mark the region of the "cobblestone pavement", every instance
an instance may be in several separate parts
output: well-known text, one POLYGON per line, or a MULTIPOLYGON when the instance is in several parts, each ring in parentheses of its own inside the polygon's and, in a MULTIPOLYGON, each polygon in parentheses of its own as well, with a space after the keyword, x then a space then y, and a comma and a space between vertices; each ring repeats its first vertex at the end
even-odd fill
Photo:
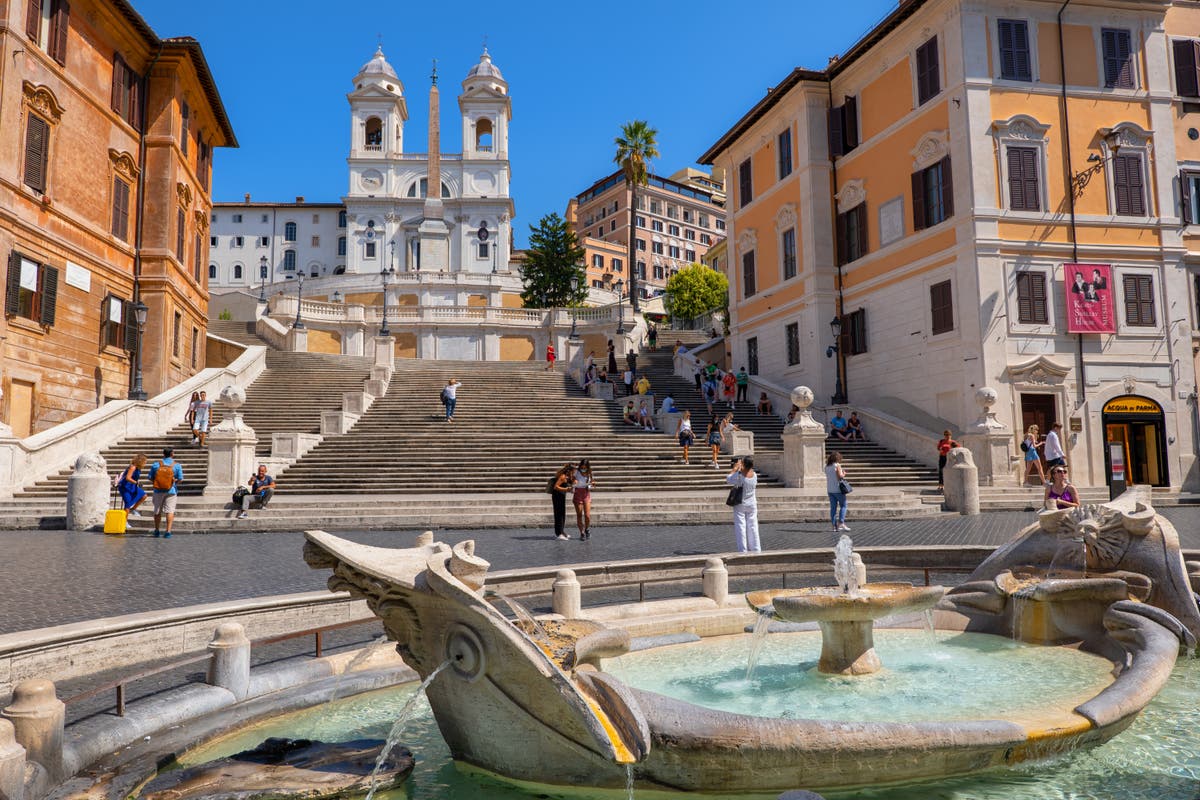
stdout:
MULTIPOLYGON (((154 539, 146 535, 108 536, 101 534, 46 531, 0 532, 0 634, 100 618, 209 602, 324 589, 326 574, 308 569, 301 556, 302 533, 177 534, 170 540, 154 539)), ((732 525, 605 527, 596 525, 588 542, 555 540, 546 529, 437 530, 436 539, 452 543, 468 538, 476 538, 479 554, 498 569, 729 552, 733 547, 732 525)), ((1001 512, 966 518, 954 515, 908 520, 855 521, 851 507, 852 536, 857 546, 1001 544, 1033 520, 1033 512, 1001 512)), ((762 541, 767 550, 833 546, 838 535, 819 524, 763 524, 762 541)), ((1176 507, 1161 512, 1178 528, 1184 549, 1200 549, 1200 507, 1176 507)), ((349 539, 383 547, 410 547, 418 531, 339 533, 349 539)))

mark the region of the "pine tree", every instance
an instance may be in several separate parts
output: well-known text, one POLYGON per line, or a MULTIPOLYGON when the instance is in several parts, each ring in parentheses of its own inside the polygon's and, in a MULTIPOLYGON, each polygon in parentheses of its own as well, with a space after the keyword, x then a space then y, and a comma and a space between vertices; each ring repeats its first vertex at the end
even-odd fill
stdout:
POLYGON ((560 307, 580 305, 587 295, 586 270, 584 263, 585 251, 580 245, 574 232, 556 212, 543 217, 536 226, 530 226, 530 244, 527 257, 521 270, 524 287, 522 299, 526 307, 560 307))

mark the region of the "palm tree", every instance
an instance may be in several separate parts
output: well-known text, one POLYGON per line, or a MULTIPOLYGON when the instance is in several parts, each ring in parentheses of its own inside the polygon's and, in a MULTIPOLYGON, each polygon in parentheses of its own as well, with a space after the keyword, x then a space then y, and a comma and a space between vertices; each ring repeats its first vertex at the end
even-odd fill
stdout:
POLYGON ((637 281, 636 231, 635 220, 637 187, 648 185, 648 161, 659 156, 657 148, 657 130, 652 128, 643 119, 626 122, 621 128, 621 134, 613 140, 617 148, 614 160, 623 171, 629 195, 629 228, 628 245, 629 289, 632 309, 636 312, 640 308, 637 281))

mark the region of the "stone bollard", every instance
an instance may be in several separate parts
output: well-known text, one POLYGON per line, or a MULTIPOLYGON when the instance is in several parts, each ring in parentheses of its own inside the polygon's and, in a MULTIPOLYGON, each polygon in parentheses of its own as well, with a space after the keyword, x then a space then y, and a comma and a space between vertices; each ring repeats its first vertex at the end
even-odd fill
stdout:
POLYGON ((719 606, 724 604, 729 594, 729 575, 722 559, 714 557, 707 560, 706 565, 702 572, 702 594, 712 600, 719 606))
POLYGON ((23 800, 26 760, 26 751, 16 740, 12 723, 5 719, 0 719, 0 800, 23 800))
POLYGON ((971 451, 966 448, 959 447, 949 451, 947 465, 944 471, 945 480, 944 487, 945 505, 948 510, 957 511, 963 515, 976 515, 980 514, 979 480, 978 471, 974 463, 971 451))
POLYGON ((11 723, 17 743, 24 748, 27 760, 41 765, 45 770, 51 784, 56 784, 66 777, 63 773, 63 756, 65 713, 65 704, 57 698, 54 682, 44 679, 30 679, 15 685, 12 696, 12 703, 0 713, 0 717, 11 723))
POLYGON ((558 571, 552 587, 552 606, 553 612, 560 615, 566 619, 575 619, 581 617, 581 586, 574 571, 569 569, 563 569, 558 571))
POLYGON ((97 453, 85 453, 76 459, 73 472, 68 479, 66 526, 69 530, 84 531, 103 524, 105 513, 109 506, 109 496, 112 489, 111 479, 107 473, 105 460, 97 453))
POLYGON ((813 392, 807 386, 797 386, 791 392, 791 402, 800 409, 793 421, 785 426, 782 432, 784 446, 783 473, 785 485, 792 488, 819 488, 823 490, 826 485, 825 468, 825 442, 826 434, 824 426, 812 418, 810 407, 814 400, 813 392))
POLYGON ((213 640, 208 644, 208 650, 213 656, 208 669, 207 684, 229 690, 238 701, 246 699, 249 692, 251 643, 245 634, 243 626, 237 623, 223 623, 217 627, 213 640))
POLYGON ((434 533, 430 530, 425 530, 417 538, 415 545, 415 547, 427 547, 433 544, 434 540, 434 533))

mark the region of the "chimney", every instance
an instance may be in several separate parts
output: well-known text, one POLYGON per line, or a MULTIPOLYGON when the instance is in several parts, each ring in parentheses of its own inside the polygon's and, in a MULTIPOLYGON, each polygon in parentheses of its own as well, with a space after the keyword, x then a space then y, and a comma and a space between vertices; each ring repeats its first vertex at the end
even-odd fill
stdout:
POLYGON ((305 202, 305 197, 301 195, 302 196, 296 196, 295 201, 297 204, 301 204, 305 202))
POLYGON ((251 201, 251 194, 247 192, 247 193, 244 194, 244 202, 248 205, 251 201))

